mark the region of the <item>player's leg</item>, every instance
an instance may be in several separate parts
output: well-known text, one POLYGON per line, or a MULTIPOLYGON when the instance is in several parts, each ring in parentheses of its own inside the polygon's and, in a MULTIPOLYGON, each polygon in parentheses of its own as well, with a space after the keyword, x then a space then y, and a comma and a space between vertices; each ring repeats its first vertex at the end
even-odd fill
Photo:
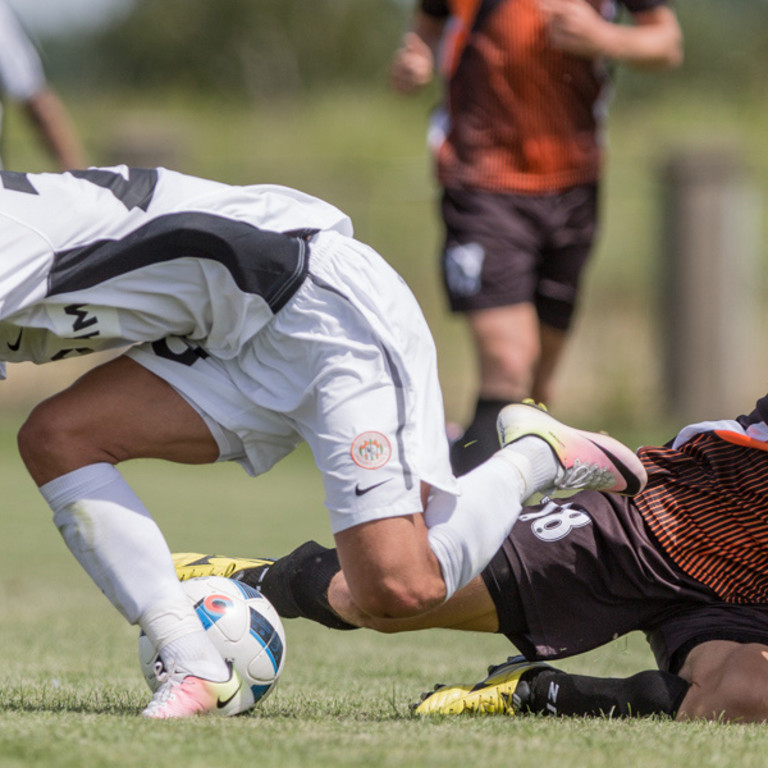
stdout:
POLYGON ((680 721, 699 718, 744 722, 768 722, 768 643, 740 643, 727 640, 712 640, 696 646, 689 653, 679 673, 681 677, 690 682, 690 687, 680 707, 677 717, 680 721))
MULTIPOLYGON (((434 344, 418 303, 398 275, 375 253, 358 242, 326 232, 313 239, 310 276, 284 312, 279 313, 254 342, 248 356, 238 361, 239 370, 258 382, 276 408, 285 407, 285 420, 307 441, 322 472, 331 524, 351 598, 362 613, 380 618, 404 618, 431 610, 471 581, 497 551, 517 517, 522 501, 534 492, 558 483, 577 462, 591 464, 599 452, 612 481, 599 487, 629 487, 620 477, 625 470, 598 447, 605 438, 564 427, 539 410, 520 405, 522 422, 508 422, 511 443, 457 483, 450 472, 434 344), (426 502, 421 493, 426 484, 433 489, 426 502), (252 357, 254 370, 244 371, 252 357), (375 289, 377 302, 369 300, 375 289)), ((613 458, 621 455, 642 474, 642 468, 632 452, 613 440, 613 458)))
MULTIPOLYGON (((450 601, 438 608, 442 593, 449 597, 470 583, 495 552, 488 553, 490 546, 501 547, 500 530, 509 530, 520 509, 520 499, 553 484, 573 489, 573 483, 600 485, 625 492, 636 492, 644 481, 644 471, 632 452, 607 436, 581 432, 560 424, 539 409, 517 404, 505 409, 501 423, 505 447, 484 465, 461 479, 461 497, 437 491, 428 501, 424 515, 393 518, 396 525, 386 528, 381 523, 393 522, 391 517, 343 530, 336 537, 351 552, 342 575, 336 552, 310 541, 277 562, 248 562, 195 554, 177 556, 177 569, 182 579, 205 573, 226 573, 264 590, 285 617, 303 616, 335 628, 370 627, 387 633, 436 625, 493 632, 497 624, 492 605, 480 588, 474 590, 476 612, 472 610, 472 601, 450 601), (350 574, 362 582, 379 581, 383 595, 401 594, 394 617, 390 609, 367 608, 350 583, 350 574), (435 570, 427 574, 436 597, 417 590, 418 600, 433 600, 426 606, 409 596, 410 584, 400 585, 416 578, 412 560, 438 558, 442 586, 435 570), (488 526, 483 514, 495 510, 496 527, 488 526), (487 527, 480 533, 477 529, 483 522, 487 527), (424 613, 417 621, 408 617, 424 613), (575 467, 577 478, 566 467, 575 467)), ((558 540, 591 520, 584 512, 551 503, 540 512, 530 511, 525 517, 537 520, 532 529, 544 531, 543 539, 558 540)), ((495 598, 497 607, 507 602, 502 594, 495 598)))
POLYGON ((515 656, 503 663, 489 667, 487 676, 474 685, 437 685, 434 690, 422 695, 421 700, 413 705, 414 713, 421 716, 473 714, 494 715, 512 715, 524 713, 552 716, 602 717, 642 717, 654 715, 675 716, 689 688, 689 683, 677 675, 658 670, 647 670, 626 678, 600 677, 573 674, 541 662, 530 661, 522 656, 515 656))
POLYGON ((461 475, 479 465, 497 449, 492 432, 496 417, 504 405, 532 396, 535 367, 540 355, 538 318, 534 305, 536 268, 541 236, 535 224, 535 214, 528 209, 536 204, 536 197, 492 193, 479 190, 456 190, 446 189, 443 196, 441 211, 446 233, 442 263, 445 287, 452 311, 464 313, 474 344, 478 369, 479 387, 473 415, 463 435, 453 442, 450 459, 455 473, 461 475))
POLYGON ((657 625, 676 599, 684 613, 686 594, 696 606, 696 591, 686 592, 676 580, 676 574, 648 536, 631 501, 614 495, 586 492, 560 502, 550 501, 525 509, 502 549, 482 574, 502 632, 528 658, 514 658, 491 669, 488 676, 476 683, 443 686, 428 695, 417 707, 416 714, 457 714, 461 713, 508 714, 525 711, 551 715, 611 716, 674 715, 688 688, 688 682, 672 672, 651 670, 626 678, 605 678, 575 675, 544 663, 555 658, 579 654, 611 641, 615 636, 657 625))
POLYGON ((103 463, 116 464, 131 458, 156 458, 191 464, 212 463, 218 458, 218 446, 197 412, 164 381, 126 356, 121 356, 87 372, 70 387, 39 404, 20 430, 19 444, 26 467, 39 486, 65 473, 90 464, 103 463))
POLYGON ((567 331, 540 322, 539 328, 540 348, 541 352, 535 370, 532 391, 532 397, 536 402, 551 403, 554 397, 553 384, 557 367, 561 359, 567 340, 567 331))
MULTIPOLYGON (((296 359, 297 401, 287 416, 307 441, 323 476, 332 529, 352 600, 363 614, 386 618, 405 618, 434 608, 471 578, 497 548, 513 521, 526 487, 508 459, 493 459, 483 471, 487 481, 475 480, 479 491, 460 514, 456 506, 457 483, 450 470, 434 344, 418 303, 398 275, 379 256, 358 242, 325 234, 314 239, 311 277, 292 300, 290 312, 281 313, 258 340, 258 359, 267 368, 277 350, 282 361, 296 359), (436 488, 423 516, 426 484, 436 488), (474 511, 489 519, 478 524, 474 511), (370 291, 376 289, 377 302, 370 302, 370 291)), ((546 459, 554 466, 551 452, 545 447, 546 459)))
POLYGON ((535 436, 500 451, 482 465, 459 480, 461 495, 423 488, 424 513, 373 520, 335 532, 335 541, 349 596, 347 605, 337 605, 342 618, 355 625, 370 625, 374 619, 405 619, 434 610, 473 580, 499 548, 511 529, 527 497, 551 485, 558 471, 558 464, 548 444, 535 436))
POLYGON ((111 602, 132 624, 138 622, 160 652, 170 677, 163 689, 167 693, 181 685, 185 695, 176 694, 147 713, 153 716, 185 714, 214 705, 219 694, 229 694, 239 683, 212 646, 177 581, 169 551, 161 531, 114 465, 129 458, 157 458, 193 464, 216 461, 218 446, 198 413, 165 382, 127 357, 120 357, 85 374, 73 386, 37 406, 19 433, 19 446, 24 463, 54 512, 54 520, 70 550, 111 602))
POLYGON ((535 307, 530 301, 517 304, 468 312, 466 316, 476 348, 480 374, 479 395, 481 399, 508 402, 520 401, 531 396, 533 384, 533 373, 540 356, 539 323, 535 307))
POLYGON ((495 607, 481 578, 477 577, 445 603, 426 613, 408 619, 382 619, 362 614, 352 599, 335 548, 327 548, 314 541, 307 541, 288 554, 278 558, 238 558, 198 553, 177 553, 173 555, 178 577, 181 581, 201 576, 217 575, 241 581, 262 592, 270 601, 283 619, 306 618, 333 629, 351 630, 363 626, 384 633, 392 633, 439 627, 470 631, 497 632, 498 626, 495 607))
POLYGON ((539 321, 540 354, 534 376, 532 398, 545 404, 553 401, 553 383, 556 370, 562 356, 578 299, 580 282, 591 253, 596 233, 598 217, 598 188, 591 184, 572 188, 543 199, 537 211, 541 228, 548 234, 542 247, 537 272, 537 281, 534 300, 539 321))
POLYGON ((523 303, 468 312, 466 316, 475 348, 479 372, 479 390, 472 419, 461 436, 454 441, 451 448, 451 463, 456 475, 463 475, 487 459, 497 448, 494 432, 495 422, 501 409, 510 402, 518 402, 532 395, 535 369, 539 358, 539 323, 534 305, 528 301, 523 303))
POLYGON ((345 578, 344 573, 340 571, 331 581, 328 590, 328 603, 335 614, 350 624, 356 621, 356 626, 365 627, 382 633, 389 634, 435 628, 494 633, 498 631, 498 620, 495 606, 481 577, 476 577, 452 596, 449 600, 426 612, 414 617, 397 619, 379 618, 362 613, 352 599, 345 578))
MULTIPOLYGON (((574 490, 584 487, 635 493, 645 484, 645 471, 633 452, 608 436, 582 432, 562 425, 541 410, 525 405, 510 405, 502 412, 500 430, 505 446, 483 464, 460 479, 460 496, 437 490, 430 495, 423 514, 373 520, 335 532, 339 556, 352 600, 362 612, 380 618, 406 618, 435 608, 475 578, 501 546, 521 511, 523 501, 535 493, 558 487, 574 490)), ((365 620, 358 616, 351 623, 360 624, 365 620)))
MULTIPOLYGON (((574 488, 569 467, 577 467, 576 484, 633 492, 644 482, 644 470, 630 450, 608 436, 581 432, 560 424, 539 409, 521 405, 507 407, 502 419, 503 435, 510 444, 479 468, 460 479, 461 497, 438 491, 427 501, 425 514, 378 519, 337 532, 337 543, 348 552, 343 575, 336 552, 309 541, 284 558, 274 561, 249 561, 194 554, 177 555, 177 571, 182 579, 209 573, 235 576, 264 591, 285 618, 303 616, 337 629, 365 626, 389 633, 438 625, 495 632, 496 622, 490 601, 479 598, 483 591, 475 588, 473 600, 451 600, 443 607, 440 602, 469 584, 499 547, 519 512, 521 499, 553 485, 574 488), (357 579, 369 592, 360 597, 351 581, 357 579), (374 600, 394 601, 385 607, 374 600), (493 512, 493 526, 484 516, 493 512), (424 591, 424 580, 434 593, 424 591), (416 621, 409 617, 425 614, 416 621)), ((551 510, 553 521, 570 515, 551 510)))

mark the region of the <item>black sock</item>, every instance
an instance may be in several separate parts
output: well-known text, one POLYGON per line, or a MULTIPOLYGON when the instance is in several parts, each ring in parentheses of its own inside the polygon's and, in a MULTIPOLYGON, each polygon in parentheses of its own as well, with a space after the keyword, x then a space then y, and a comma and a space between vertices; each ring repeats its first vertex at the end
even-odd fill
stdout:
POLYGON ((451 463, 454 473, 458 476, 465 474, 485 461, 499 449, 499 444, 496 426, 496 421, 499 411, 510 401, 494 400, 479 398, 477 402, 474 418, 461 437, 452 444, 450 454, 451 463))
POLYGON ((342 620, 332 609, 328 600, 328 589, 333 576, 341 570, 336 550, 324 547, 313 541, 308 541, 286 556, 279 559, 265 571, 259 583, 258 587, 283 618, 304 617, 334 629, 355 629, 358 628, 342 620))
POLYGON ((603 716, 618 717, 640 717, 654 715, 668 715, 673 718, 691 684, 678 676, 664 671, 648 670, 627 678, 602 678, 576 675, 544 668, 528 676, 526 681, 531 691, 523 705, 528 711, 551 715, 597 717, 603 716))

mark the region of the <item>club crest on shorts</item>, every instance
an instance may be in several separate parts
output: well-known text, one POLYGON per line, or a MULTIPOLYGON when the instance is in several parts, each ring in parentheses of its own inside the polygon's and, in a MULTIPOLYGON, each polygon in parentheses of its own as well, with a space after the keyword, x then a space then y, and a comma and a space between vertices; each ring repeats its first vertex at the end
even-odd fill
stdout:
POLYGON ((391 447, 388 438, 380 432, 370 431, 359 434, 353 441, 351 449, 351 456, 355 464, 365 469, 377 469, 385 465, 391 457, 391 447))
POLYGON ((482 286, 482 270, 486 254, 483 247, 477 243, 462 244, 456 243, 449 246, 444 253, 444 265, 446 280, 450 290, 457 295, 464 296, 471 296, 479 292, 482 286))

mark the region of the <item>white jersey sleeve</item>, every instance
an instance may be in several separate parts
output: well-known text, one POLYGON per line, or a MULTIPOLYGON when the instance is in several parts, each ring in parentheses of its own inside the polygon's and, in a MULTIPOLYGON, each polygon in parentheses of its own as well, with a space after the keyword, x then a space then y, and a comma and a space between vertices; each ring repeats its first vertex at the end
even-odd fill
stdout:
POLYGON ((38 53, 12 12, 4 3, 0 2, 0 87, 3 93, 15 100, 24 101, 32 97, 45 86, 45 78, 42 65, 38 53))

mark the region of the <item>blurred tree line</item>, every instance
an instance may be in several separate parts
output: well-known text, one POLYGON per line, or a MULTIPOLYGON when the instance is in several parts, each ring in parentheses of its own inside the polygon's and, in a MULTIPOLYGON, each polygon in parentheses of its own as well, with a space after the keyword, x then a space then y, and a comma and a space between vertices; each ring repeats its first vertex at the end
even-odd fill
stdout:
MULTIPOLYGON (((96 87, 191 88, 253 99, 300 94, 314 88, 370 83, 384 78, 393 49, 407 26, 412 7, 406 0, 193 0, 136 0, 132 11, 108 27, 81 37, 44 41, 50 67, 58 78, 96 87)), ((768 0, 679 0, 675 3, 686 37, 686 64, 670 78, 636 77, 623 68, 621 89, 638 98, 659 93, 659 89, 683 86, 731 96, 767 97, 768 48, 765 31, 768 26, 768 0)))
POLYGON ((367 83, 385 74, 391 54, 407 23, 408 6, 389 0, 166 0, 136 0, 133 11, 111 26, 81 39, 56 40, 45 44, 47 56, 62 77, 79 79, 84 85, 193 88, 254 99, 281 95, 292 96, 320 86, 367 83))

